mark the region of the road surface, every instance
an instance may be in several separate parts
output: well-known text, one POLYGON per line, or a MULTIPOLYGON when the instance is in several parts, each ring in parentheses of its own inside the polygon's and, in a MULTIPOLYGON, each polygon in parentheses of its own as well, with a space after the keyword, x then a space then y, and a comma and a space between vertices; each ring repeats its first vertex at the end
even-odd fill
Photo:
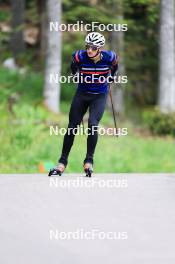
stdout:
POLYGON ((7 264, 51 264, 80 264, 108 264, 175 264, 175 175, 171 174, 96 174, 90 179, 78 174, 67 174, 63 176, 50 178, 43 174, 8 174, 4 175, 0 174, 0 264, 7 264))

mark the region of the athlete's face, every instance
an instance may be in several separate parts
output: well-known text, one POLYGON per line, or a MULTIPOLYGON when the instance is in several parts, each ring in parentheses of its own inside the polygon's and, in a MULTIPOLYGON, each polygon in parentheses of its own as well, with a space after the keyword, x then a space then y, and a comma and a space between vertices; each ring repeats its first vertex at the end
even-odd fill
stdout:
POLYGON ((94 56, 98 55, 99 52, 97 52, 101 49, 94 46, 86 45, 86 49, 88 57, 92 58, 91 57, 93 58, 94 56))

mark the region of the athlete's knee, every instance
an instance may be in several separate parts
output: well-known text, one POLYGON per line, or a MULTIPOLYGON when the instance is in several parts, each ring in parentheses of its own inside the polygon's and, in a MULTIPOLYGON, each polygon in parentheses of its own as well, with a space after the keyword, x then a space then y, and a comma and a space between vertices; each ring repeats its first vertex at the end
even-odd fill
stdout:
POLYGON ((67 130, 68 135, 76 135, 77 132, 79 127, 79 123, 69 122, 67 130))
POLYGON ((98 126, 99 122, 100 121, 96 118, 94 118, 90 117, 88 120, 88 126, 90 127, 94 126, 98 126))
POLYGON ((90 131, 92 135, 96 134, 98 131, 98 121, 96 120, 92 120, 94 121, 89 120, 88 123, 88 125, 89 133, 90 131))

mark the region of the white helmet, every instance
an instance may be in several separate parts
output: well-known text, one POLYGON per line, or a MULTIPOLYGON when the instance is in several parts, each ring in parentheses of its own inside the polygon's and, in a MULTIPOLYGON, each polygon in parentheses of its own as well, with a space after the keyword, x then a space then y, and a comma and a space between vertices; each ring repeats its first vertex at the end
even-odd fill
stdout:
POLYGON ((98 47, 99 48, 105 45, 105 39, 103 35, 97 32, 92 32, 88 34, 85 39, 86 44, 87 44, 98 47))

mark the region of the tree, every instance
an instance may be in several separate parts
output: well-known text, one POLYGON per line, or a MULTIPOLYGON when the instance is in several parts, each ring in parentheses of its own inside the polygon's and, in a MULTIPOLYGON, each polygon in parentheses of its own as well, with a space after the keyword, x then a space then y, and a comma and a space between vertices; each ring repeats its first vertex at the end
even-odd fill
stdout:
POLYGON ((160 75, 159 82, 160 80, 159 89, 159 104, 161 112, 175 112, 175 4, 174 0, 168 0, 170 1, 162 0, 161 1, 161 10, 160 15, 161 13, 160 22, 160 75))
MULTIPOLYGON (((110 45, 111 49, 115 51, 119 56, 120 60, 119 61, 119 68, 118 75, 124 75, 125 71, 124 58, 124 35, 123 31, 112 31, 111 34, 111 41, 110 45)), ((113 88, 112 90, 114 101, 114 107, 116 112, 119 113, 123 113, 124 111, 124 98, 123 100, 124 95, 123 88, 122 84, 113 84, 112 87, 113 88)), ((113 7, 112 11, 113 15, 118 23, 123 23, 123 10, 122 1, 120 0, 113 0, 113 7)))
POLYGON ((44 0, 37 0, 37 8, 38 14, 40 18, 39 31, 39 38, 40 44, 39 42, 40 50, 39 55, 41 63, 42 63, 45 58, 46 54, 47 34, 45 33, 47 33, 46 29, 48 25, 46 10, 46 1, 44 0))
POLYGON ((61 0, 47 0, 47 17, 48 21, 47 36, 47 50, 46 55, 45 76, 44 95, 46 107, 47 106, 51 111, 58 113, 60 109, 60 83, 57 84, 56 82, 50 82, 50 76, 51 74, 56 75, 57 73, 58 78, 58 80, 61 72, 61 32, 59 31, 51 31, 49 25, 50 22, 58 22, 58 24, 61 24, 61 0))
POLYGON ((23 35, 24 20, 25 6, 25 1, 23 0, 11 0, 12 19, 12 29, 11 46, 12 52, 14 57, 17 58, 18 55, 24 52, 25 48, 25 45, 23 35))

